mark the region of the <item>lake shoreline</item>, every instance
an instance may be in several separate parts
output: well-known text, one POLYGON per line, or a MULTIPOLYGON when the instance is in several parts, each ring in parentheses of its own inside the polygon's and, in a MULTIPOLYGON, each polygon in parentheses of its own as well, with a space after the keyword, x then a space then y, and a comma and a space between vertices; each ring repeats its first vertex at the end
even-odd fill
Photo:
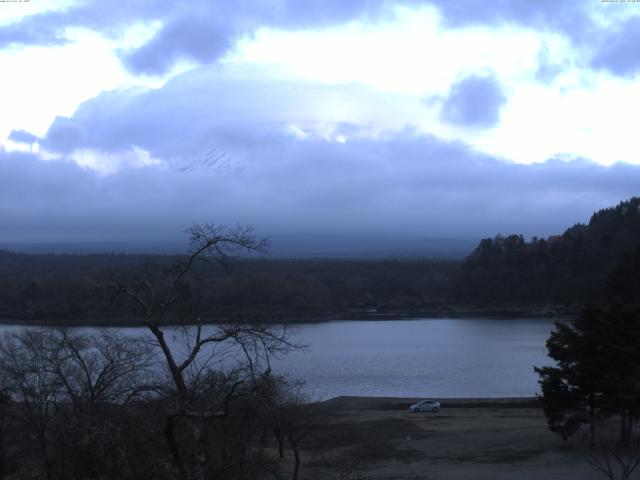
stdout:
MULTIPOLYGON (((464 306, 450 306, 426 309, 405 310, 407 309, 392 310, 384 308, 352 309, 339 312, 321 314, 272 312, 249 314, 243 314, 241 319, 229 314, 223 314, 216 318, 203 316, 201 325, 237 324, 250 323, 245 319, 249 318, 253 323, 268 324, 297 325, 314 324, 343 321, 393 321, 431 319, 481 319, 504 320, 535 319, 547 320, 552 319, 564 320, 574 318, 579 311, 578 307, 570 306, 553 306, 545 305, 536 307, 489 307, 483 308, 464 306)), ((22 317, 0 317, 0 325, 11 325, 32 327, 145 327, 142 322, 118 318, 94 321, 49 319, 39 320, 22 317)), ((184 326, 179 322, 170 322, 162 324, 167 327, 184 326)))
POLYGON ((535 396, 517 397, 453 397, 449 398, 433 397, 389 397, 367 396, 339 396, 318 402, 317 403, 331 407, 342 408, 376 410, 405 410, 411 405, 426 398, 428 398, 440 401, 442 409, 451 408, 534 408, 538 407, 542 408, 539 398, 535 396))

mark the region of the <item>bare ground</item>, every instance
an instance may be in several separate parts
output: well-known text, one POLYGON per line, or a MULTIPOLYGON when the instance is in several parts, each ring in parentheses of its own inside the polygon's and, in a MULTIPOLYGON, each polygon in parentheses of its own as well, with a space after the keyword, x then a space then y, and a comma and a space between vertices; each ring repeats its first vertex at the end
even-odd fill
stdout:
POLYGON ((586 480, 604 478, 587 463, 587 456, 578 437, 566 443, 547 429, 545 417, 534 399, 509 399, 441 400, 442 408, 439 413, 412 413, 406 408, 417 399, 353 397, 339 397, 322 403, 329 407, 330 415, 303 443, 301 478, 350 480, 348 479, 448 480, 465 479, 492 480, 575 479, 586 480))

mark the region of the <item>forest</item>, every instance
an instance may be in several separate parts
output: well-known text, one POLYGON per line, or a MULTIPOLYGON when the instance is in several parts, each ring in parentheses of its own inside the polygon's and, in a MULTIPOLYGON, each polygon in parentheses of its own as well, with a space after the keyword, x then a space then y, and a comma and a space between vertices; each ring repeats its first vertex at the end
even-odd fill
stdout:
MULTIPOLYGON (((615 206, 595 212, 587 224, 576 224, 560 235, 527 240, 521 235, 499 235, 481 240, 475 250, 464 260, 400 259, 269 259, 266 245, 262 256, 242 257, 222 267, 214 262, 199 261, 196 274, 183 283, 181 295, 192 311, 176 308, 165 321, 179 323, 197 310, 203 322, 299 322, 341 318, 370 318, 377 315, 473 315, 477 314, 544 315, 574 314, 584 301, 600 294, 614 263, 640 243, 640 199, 632 198, 615 206)), ((70 325, 95 324, 132 325, 138 322, 128 306, 116 300, 118 283, 135 280, 160 281, 181 257, 165 255, 92 254, 87 255, 21 254, 0 250, 0 320, 6 323, 70 325)))
POLYGON ((474 251, 466 260, 457 274, 453 298, 459 301, 500 304, 513 303, 527 305, 577 305, 600 294, 605 285, 608 274, 621 257, 632 252, 640 243, 640 199, 634 197, 613 207, 600 210, 592 215, 588 224, 576 224, 562 234, 545 239, 533 237, 528 243, 521 235, 497 236, 492 239, 483 239, 474 251))

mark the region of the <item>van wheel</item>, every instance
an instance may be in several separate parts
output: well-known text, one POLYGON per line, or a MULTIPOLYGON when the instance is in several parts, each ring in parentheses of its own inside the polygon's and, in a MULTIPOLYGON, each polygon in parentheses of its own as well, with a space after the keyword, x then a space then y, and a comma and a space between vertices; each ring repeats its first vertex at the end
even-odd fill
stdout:
POLYGON ((419 409, 417 408, 415 408, 411 411, 413 411, 413 413, 419 413, 419 409))
POLYGON ((439 410, 439 408, 438 407, 434 407, 432 410, 433 413, 437 413, 439 410))

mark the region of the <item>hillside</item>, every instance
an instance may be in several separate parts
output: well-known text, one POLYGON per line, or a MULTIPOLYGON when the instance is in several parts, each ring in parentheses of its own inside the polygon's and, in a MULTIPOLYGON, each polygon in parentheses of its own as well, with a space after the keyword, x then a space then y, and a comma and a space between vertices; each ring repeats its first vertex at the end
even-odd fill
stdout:
POLYGON ((588 224, 577 224, 567 229, 563 234, 545 239, 535 238, 528 242, 520 235, 498 236, 492 239, 483 239, 464 263, 456 281, 454 297, 459 302, 468 302, 486 305, 533 305, 550 304, 575 305, 596 297, 606 284, 608 274, 623 255, 631 253, 640 243, 640 198, 634 197, 613 207, 603 209, 593 214, 588 224))

